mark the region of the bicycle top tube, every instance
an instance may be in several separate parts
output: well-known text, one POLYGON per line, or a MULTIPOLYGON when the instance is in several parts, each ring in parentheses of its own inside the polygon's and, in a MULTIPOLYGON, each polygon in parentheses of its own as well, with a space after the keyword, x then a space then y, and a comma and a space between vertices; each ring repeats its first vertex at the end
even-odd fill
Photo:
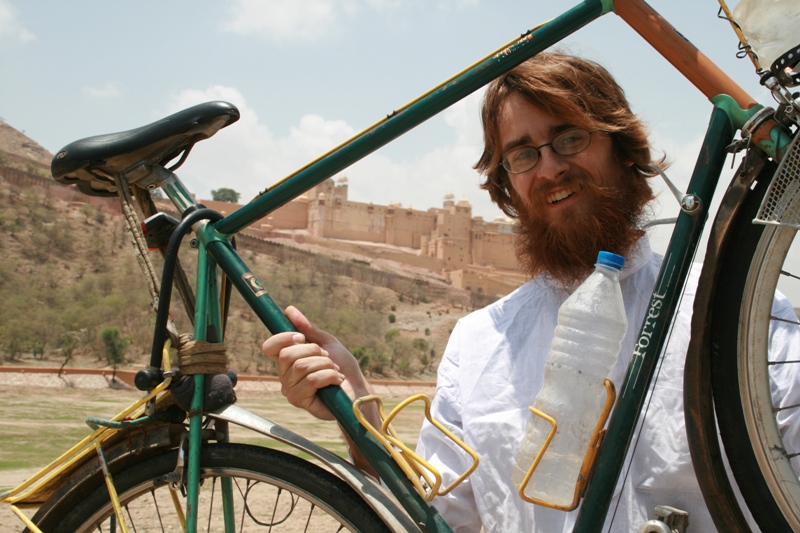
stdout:
POLYGON ((651 7, 642 0, 614 0, 614 12, 652 46, 659 54, 670 62, 677 70, 709 99, 725 94, 733 98, 744 111, 758 104, 752 97, 692 44, 651 7))
MULTIPOLYGON (((528 58, 548 48, 603 15, 612 11, 635 30, 708 98, 729 95, 743 111, 757 104, 750 96, 642 0, 586 0, 556 18, 525 33, 398 109, 332 150, 269 187, 252 201, 218 223, 217 228, 221 234, 232 235, 440 112, 528 58)), ((88 138, 70 144, 60 151, 54 160, 52 170, 56 180, 66 184, 76 184, 84 193, 92 195, 114 195, 116 187, 112 175, 121 171, 132 184, 147 174, 147 167, 165 163, 179 155, 183 156, 173 169, 180 165, 194 143, 210 136, 238 119, 238 111, 229 104, 214 102, 190 108, 143 127, 119 133, 88 138)))
POLYGON ((584 26, 612 11, 636 31, 709 99, 728 94, 742 110, 751 109, 757 103, 751 96, 642 0, 586 0, 556 18, 525 33, 387 116, 320 157, 267 188, 249 203, 216 224, 219 233, 229 235, 237 232, 386 144, 489 83, 493 79, 525 60, 554 45, 584 26))

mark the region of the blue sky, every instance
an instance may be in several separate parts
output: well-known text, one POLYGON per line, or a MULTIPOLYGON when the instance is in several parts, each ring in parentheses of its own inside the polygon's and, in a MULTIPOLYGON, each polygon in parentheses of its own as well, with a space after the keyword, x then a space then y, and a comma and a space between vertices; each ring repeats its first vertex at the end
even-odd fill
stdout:
MULTIPOLYGON (((206 198, 214 187, 233 187, 246 199, 529 28, 555 16, 573 2, 460 0, 174 0, 104 1, 0 0, 0 117, 53 152, 77 138, 138 127, 192 104, 211 99, 227 99, 241 108, 242 120, 196 147, 180 174, 191 190, 206 198)), ((471 96, 404 137, 347 170, 352 200, 385 204, 396 202, 419 209, 440 206, 445 193, 470 200, 474 213, 491 220, 500 213, 478 187, 480 178, 471 168, 482 150, 477 95, 471 96)), ((593 58, 609 68, 625 89, 633 107, 649 125, 653 145, 672 160, 670 178, 685 185, 710 114, 709 103, 613 13, 575 34, 563 43, 560 49, 593 58)), ((717 19, 718 3, 713 0, 651 0, 651 5, 761 102, 769 105, 748 60, 736 59, 737 41, 727 22, 717 19)), ((677 204, 666 199, 667 212, 677 204)))

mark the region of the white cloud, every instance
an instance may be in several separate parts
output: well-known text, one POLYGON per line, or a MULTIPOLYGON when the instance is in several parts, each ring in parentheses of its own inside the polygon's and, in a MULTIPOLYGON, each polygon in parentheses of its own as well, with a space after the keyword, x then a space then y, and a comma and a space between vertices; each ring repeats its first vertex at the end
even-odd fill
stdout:
POLYGON ((336 27, 336 3, 332 0, 306 0, 299 2, 292 0, 237 0, 232 10, 232 18, 222 26, 224 30, 245 35, 260 35, 273 41, 314 40, 327 34, 336 27))
MULTIPOLYGON (((300 2, 293 0, 235 0, 230 11, 230 19, 221 25, 224 31, 245 35, 256 35, 276 42, 317 41, 336 33, 341 29, 342 20, 365 11, 393 16, 428 7, 428 0, 304 0, 300 2)), ((478 0, 438 0, 433 6, 442 11, 456 11, 477 4, 478 0)))
POLYGON ((122 91, 119 85, 113 82, 107 82, 101 86, 86 86, 82 88, 82 92, 86 95, 93 98, 104 99, 118 98, 122 95, 122 91))
POLYGON ((0 0, 0 38, 7 37, 24 42, 28 42, 36 40, 36 36, 19 22, 17 18, 17 11, 8 0, 0 0))
POLYGON ((280 148, 286 153, 306 158, 315 158, 353 136, 357 131, 344 120, 326 120, 320 116, 311 114, 301 117, 299 125, 291 128, 289 137, 280 141, 280 148))
MULTIPOLYGON (((425 5, 430 3, 429 0, 362 0, 371 8, 381 11, 396 10, 414 8, 425 5)), ((479 0, 439 0, 433 3, 439 10, 459 10, 465 7, 478 4, 479 0)))
MULTIPOLYGON (((229 101, 240 109, 241 119, 195 147, 187 162, 178 172, 190 190, 202 198, 209 198, 211 190, 224 186, 240 192, 243 201, 249 200, 259 191, 271 185, 353 136, 357 131, 345 121, 327 119, 317 115, 303 115, 286 136, 276 138, 236 88, 217 86, 204 90, 186 90, 177 95, 167 112, 174 112, 201 102, 219 99, 229 101)), ((347 175, 350 184, 349 195, 351 200, 385 205, 396 202, 422 210, 440 206, 444 195, 452 192, 458 199, 465 197, 473 204, 473 214, 482 214, 486 218, 494 218, 500 211, 492 206, 487 193, 478 188, 480 177, 472 168, 480 153, 482 139, 477 116, 478 96, 473 96, 457 104, 443 114, 444 121, 456 131, 455 141, 432 146, 427 153, 400 162, 380 150, 334 176, 347 175)))

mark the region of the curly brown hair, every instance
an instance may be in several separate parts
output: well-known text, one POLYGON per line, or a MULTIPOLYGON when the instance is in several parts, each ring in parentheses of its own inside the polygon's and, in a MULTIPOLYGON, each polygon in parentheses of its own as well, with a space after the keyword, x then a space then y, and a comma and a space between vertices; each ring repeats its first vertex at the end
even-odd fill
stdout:
MULTIPOLYGON (((481 115, 484 132, 484 152, 474 168, 486 176, 486 181, 480 187, 489 191, 492 199, 508 216, 517 217, 518 213, 512 195, 508 174, 499 164, 501 160, 498 119, 502 105, 511 94, 516 93, 553 115, 591 131, 601 130, 610 134, 614 144, 618 162, 632 162, 631 171, 641 178, 654 176, 658 173, 648 165, 653 164, 645 127, 636 115, 631 111, 623 91, 605 68, 590 60, 558 53, 541 53, 519 65, 491 82, 484 96, 481 115)), ((649 190, 649 185, 643 178, 640 183, 649 190)))

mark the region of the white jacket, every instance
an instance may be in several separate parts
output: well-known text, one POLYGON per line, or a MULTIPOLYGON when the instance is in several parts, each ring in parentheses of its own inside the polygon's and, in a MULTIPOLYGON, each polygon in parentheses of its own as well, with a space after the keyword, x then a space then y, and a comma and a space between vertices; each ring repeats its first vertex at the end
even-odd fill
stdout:
MULTIPOLYGON (((510 481, 514 461, 530 415, 528 408, 543 385, 543 369, 556 325, 558 309, 569 294, 539 276, 493 304, 461 319, 452 333, 439 368, 433 415, 480 455, 480 467, 452 494, 434 499, 434 504, 457 533, 479 531, 482 525, 486 532, 570 532, 578 511, 567 513, 522 502, 510 481)), ((647 520, 655 518, 654 505, 670 505, 690 512, 688 532, 715 531, 694 474, 683 421, 682 370, 690 333, 691 310, 699 268, 690 275, 654 389, 646 418, 640 424, 637 449, 625 462, 630 471, 621 475, 604 530, 625 533, 636 532, 647 520)), ((611 377, 619 391, 662 260, 643 238, 619 275, 629 327, 611 377)), ((441 471, 444 487, 466 469, 471 460, 426 421, 416 451, 441 471)), ((782 377, 774 395, 800 399, 800 386, 794 386, 790 377, 782 377)), ((776 313, 795 319, 789 301, 779 295, 776 299, 776 313)), ((794 346, 800 345, 797 328, 783 328, 779 335, 794 335, 794 346)), ((783 422, 799 428, 800 421, 789 419, 783 422)))

